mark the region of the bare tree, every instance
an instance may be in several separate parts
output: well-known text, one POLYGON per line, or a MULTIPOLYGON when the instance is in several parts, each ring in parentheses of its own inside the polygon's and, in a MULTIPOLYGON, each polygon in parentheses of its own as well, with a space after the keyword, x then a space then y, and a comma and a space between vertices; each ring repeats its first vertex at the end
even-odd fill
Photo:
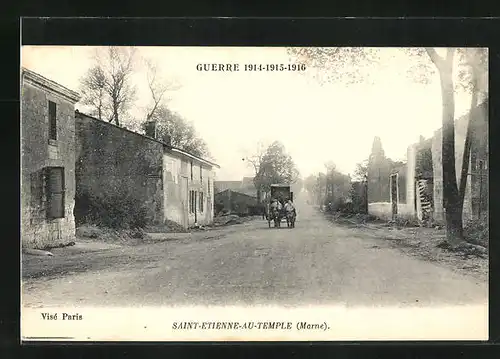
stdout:
POLYGON ((145 62, 147 70, 147 79, 149 92, 151 96, 151 103, 147 111, 146 118, 146 122, 153 120, 157 111, 159 106, 165 101, 165 94, 169 91, 173 91, 179 89, 179 86, 172 83, 173 82, 168 81, 160 76, 159 71, 157 64, 146 58, 145 62))
POLYGON ((131 83, 131 76, 134 70, 135 48, 123 48, 112 46, 104 49, 97 50, 94 56, 94 65, 84 76, 81 80, 81 88, 83 95, 83 103, 91 105, 101 120, 106 115, 108 121, 120 126, 120 117, 129 107, 135 99, 135 87, 131 83))
POLYGON ((114 121, 116 125, 120 125, 119 117, 122 112, 127 110, 128 107, 135 98, 135 87, 130 84, 130 77, 133 72, 133 62, 135 51, 132 47, 129 51, 116 47, 108 47, 108 61, 107 65, 108 73, 108 93, 111 100, 112 116, 109 121, 114 121))
POLYGON ((256 180, 263 162, 263 159, 266 152, 266 147, 262 141, 257 144, 257 148, 254 154, 245 157, 242 159, 248 163, 246 164, 253 168, 254 172, 254 184, 257 190, 257 198, 258 202, 261 202, 262 192, 261 184, 256 180))
POLYGON ((82 103, 85 105, 90 106, 91 110, 91 115, 96 116, 100 119, 104 117, 107 110, 106 104, 106 87, 107 85, 106 76, 103 70, 100 66, 92 66, 87 72, 84 77, 81 78, 82 103))

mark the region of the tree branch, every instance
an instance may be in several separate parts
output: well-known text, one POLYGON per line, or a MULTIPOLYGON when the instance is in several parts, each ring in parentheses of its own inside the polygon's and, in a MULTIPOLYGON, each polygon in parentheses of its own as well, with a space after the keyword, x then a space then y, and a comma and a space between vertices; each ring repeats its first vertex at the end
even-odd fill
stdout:
POLYGON ((430 47, 426 47, 425 49, 432 62, 439 68, 441 67, 443 62, 444 62, 444 59, 439 56, 434 48, 430 47))

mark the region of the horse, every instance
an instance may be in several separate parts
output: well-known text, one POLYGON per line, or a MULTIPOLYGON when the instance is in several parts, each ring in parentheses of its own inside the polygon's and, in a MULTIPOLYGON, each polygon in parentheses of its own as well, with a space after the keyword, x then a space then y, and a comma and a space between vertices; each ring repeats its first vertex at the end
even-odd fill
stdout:
POLYGON ((271 221, 274 221, 274 227, 280 227, 282 217, 280 212, 278 209, 272 208, 269 213, 267 217, 268 221, 269 228, 271 228, 271 221))
POLYGON ((287 227, 291 228, 295 228, 296 212, 297 211, 293 210, 291 211, 287 211, 286 214, 287 227))

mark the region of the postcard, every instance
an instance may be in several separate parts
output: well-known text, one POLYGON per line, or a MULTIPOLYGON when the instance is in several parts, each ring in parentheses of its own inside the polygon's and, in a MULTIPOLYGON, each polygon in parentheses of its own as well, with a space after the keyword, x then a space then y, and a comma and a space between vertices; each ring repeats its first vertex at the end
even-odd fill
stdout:
POLYGON ((488 340, 488 48, 248 47, 209 47, 23 46, 21 57, 21 336, 24 341, 269 341, 458 340, 488 340))

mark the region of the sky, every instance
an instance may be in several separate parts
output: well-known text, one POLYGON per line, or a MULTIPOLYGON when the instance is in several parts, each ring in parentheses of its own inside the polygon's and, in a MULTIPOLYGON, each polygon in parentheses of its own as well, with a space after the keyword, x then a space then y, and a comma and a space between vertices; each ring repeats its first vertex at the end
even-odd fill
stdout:
MULTIPOLYGON (((341 83, 320 83, 313 76, 314 70, 308 69, 304 72, 201 72, 196 69, 197 64, 224 63, 257 64, 296 63, 287 53, 285 47, 139 47, 137 53, 140 58, 147 58, 156 63, 161 77, 180 86, 177 90, 169 92, 167 106, 194 124, 199 135, 205 140, 214 159, 222 167, 217 172, 217 180, 240 180, 244 176, 253 176, 253 170, 242 158, 254 154, 258 142, 269 144, 275 140, 281 141, 304 177, 324 170, 326 161, 333 161, 339 171, 352 174, 357 163, 369 157, 374 136, 380 136, 386 156, 396 160, 404 160, 408 146, 418 140, 420 135, 430 137, 441 125, 441 98, 439 82, 435 77, 430 85, 413 83, 405 74, 409 66, 409 58, 398 49, 382 49, 382 64, 373 69, 375 81, 371 84, 346 85, 341 83)), ((79 80, 92 64, 95 48, 78 46, 22 46, 21 65, 75 91, 79 91, 79 80)), ((145 110, 150 101, 144 69, 139 60, 137 70, 132 79, 138 90, 138 99, 130 114, 138 119, 145 119, 145 110)), ((469 95, 458 93, 456 97, 456 116, 465 113, 470 105, 469 95)), ((77 105, 78 110, 85 112, 85 107, 77 105)))

